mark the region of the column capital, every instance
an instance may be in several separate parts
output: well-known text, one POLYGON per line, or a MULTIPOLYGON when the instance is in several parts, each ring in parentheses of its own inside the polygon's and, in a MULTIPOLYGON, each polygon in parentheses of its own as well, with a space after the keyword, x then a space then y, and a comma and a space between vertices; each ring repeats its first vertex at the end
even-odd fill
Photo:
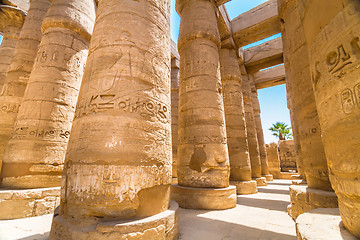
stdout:
POLYGON ((5 38, 17 38, 17 34, 16 36, 12 36, 12 29, 18 29, 22 27, 26 14, 24 11, 19 8, 7 5, 0 5, 0 32, 2 32, 3 33, 5 38))

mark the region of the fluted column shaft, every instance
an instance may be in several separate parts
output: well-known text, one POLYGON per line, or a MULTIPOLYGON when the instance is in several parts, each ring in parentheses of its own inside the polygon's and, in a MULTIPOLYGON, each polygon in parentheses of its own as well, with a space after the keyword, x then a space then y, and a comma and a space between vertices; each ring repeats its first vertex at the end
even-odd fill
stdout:
POLYGON ((50 0, 32 0, 22 28, 14 51, 14 55, 11 62, 0 97, 0 161, 3 160, 4 154, 13 130, 13 128, 16 118, 27 84, 36 56, 41 38, 42 37, 41 28, 42 21, 50 5, 50 0))
POLYGON ((242 82, 240 70, 236 53, 234 49, 221 48, 220 53, 221 77, 223 88, 224 105, 226 128, 227 132, 230 166, 230 180, 235 181, 251 181, 251 169, 246 129, 244 105, 243 96, 241 86, 242 82))
POLYGON ((6 150, 3 162, 2 185, 6 187, 17 188, 30 188, 59 186, 61 178, 67 145, 69 138, 84 67, 88 53, 88 48, 94 23, 96 4, 93 0, 53 0, 51 5, 42 24, 42 30, 43 34, 37 55, 14 126, 13 133, 6 150))
POLYGON ((250 158, 252 175, 253 178, 261 178, 261 165, 259 147, 257 137, 257 132, 255 124, 253 108, 251 88, 251 84, 244 65, 241 65, 242 81, 242 88, 244 103, 245 116, 247 133, 247 139, 248 141, 250 158))
POLYGON ((289 88, 291 112, 294 125, 296 125, 294 138, 296 138, 295 143, 301 146, 297 148, 299 155, 300 161, 306 175, 306 179, 309 187, 323 190, 332 191, 331 185, 328 176, 328 169, 323 145, 321 137, 321 133, 320 124, 316 107, 310 72, 309 58, 307 50, 307 44, 302 26, 301 19, 296 5, 296 1, 292 0, 288 1, 283 1, 279 6, 279 13, 283 20, 282 34, 284 53, 287 66, 286 70, 287 72, 286 84, 291 85, 289 88))
POLYGON ((226 133, 224 109, 220 73, 219 55, 220 39, 217 24, 216 7, 212 0, 177 0, 177 10, 181 17, 180 31, 178 45, 180 57, 179 113, 178 174, 178 179, 179 185, 189 187, 229 187, 229 174, 230 172, 226 133))

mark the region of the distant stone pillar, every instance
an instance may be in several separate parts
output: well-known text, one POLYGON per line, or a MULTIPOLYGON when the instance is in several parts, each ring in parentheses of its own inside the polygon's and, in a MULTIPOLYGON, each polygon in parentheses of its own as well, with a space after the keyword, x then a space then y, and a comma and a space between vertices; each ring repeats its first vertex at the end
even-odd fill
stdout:
POLYGON ((78 103, 67 153, 63 177, 61 202, 58 216, 54 218, 49 239, 61 240, 66 236, 70 239, 107 239, 111 238, 126 239, 176 239, 177 233, 176 203, 170 204, 170 190, 172 178, 171 139, 171 94, 170 71, 171 67, 170 54, 170 0, 155 1, 151 0, 137 1, 123 1, 101 0, 98 6, 96 20, 78 103))
MULTIPOLYGON (((287 73, 286 84, 290 85, 289 91, 290 95, 291 117, 294 124, 295 143, 300 145, 296 146, 300 163, 304 173, 305 173, 308 186, 290 186, 291 205, 288 209, 290 214, 294 219, 303 212, 314 208, 329 207, 337 207, 337 200, 335 195, 332 190, 328 175, 328 167, 321 136, 321 130, 311 81, 309 59, 307 47, 308 42, 306 41, 298 5, 296 4, 296 0, 279 0, 278 6, 282 24, 282 35, 286 72, 287 73)), ((324 3, 322 7, 328 4, 324 3)))
POLYGON ((17 41, 19 35, 25 18, 25 13, 21 10, 17 8, 11 6, 5 5, 0 5, 0 32, 2 32, 2 41, 0 47, 0 92, 2 88, 12 59, 14 54, 15 48, 17 41))
POLYGON ((220 53, 221 77, 222 83, 226 128, 227 132, 230 167, 230 184, 237 186, 237 194, 248 194, 257 193, 257 188, 256 181, 252 181, 250 160, 245 121, 245 117, 243 97, 241 86, 241 75, 236 52, 234 49, 221 48, 220 53))
POLYGON ((304 2, 299 0, 300 13, 309 50, 312 79, 316 102, 322 133, 322 138, 327 159, 331 183, 338 197, 340 212, 344 225, 351 233, 360 238, 360 148, 359 144, 360 128, 360 2, 356 0, 335 0, 330 2, 323 0, 311 0, 304 2))
POLYGON ((92 0, 53 0, 51 5, 42 24, 43 35, 23 100, 19 109, 11 138, 8 144, 3 161, 2 186, 10 188, 36 188, 60 186, 61 177, 67 145, 69 137, 85 63, 94 22, 96 3, 92 0))
POLYGON ((179 98, 179 66, 180 64, 179 59, 173 58, 171 61, 171 120, 172 142, 172 156, 173 162, 172 166, 173 166, 172 174, 173 178, 177 178, 177 168, 178 162, 177 157, 178 135, 178 120, 179 98))
POLYGON ((236 190, 234 186, 229 186, 229 180, 230 170, 227 144, 225 120, 220 73, 219 55, 220 41, 219 31, 217 26, 216 7, 212 0, 178 0, 176 3, 177 11, 181 17, 180 31, 178 45, 180 60, 179 107, 178 177, 179 185, 174 185, 172 191, 172 197, 178 202, 181 207, 188 208, 213 209, 223 209, 235 207, 236 203, 236 190))
POLYGON ((42 21, 50 5, 49 0, 32 0, 15 48, 14 55, 11 62, 0 97, 0 162, 3 160, 4 154, 13 130, 14 123, 21 103, 34 62, 38 50, 38 46, 42 37, 41 28, 42 21))
POLYGON ((261 165, 259 148, 257 136, 257 132, 255 124, 253 108, 250 80, 247 73, 244 65, 241 65, 240 67, 242 75, 242 88, 244 103, 245 117, 246 121, 247 137, 249 147, 249 151, 251 164, 252 178, 256 179, 258 186, 262 186, 267 185, 265 178, 261 176, 261 165))
POLYGON ((261 171, 262 177, 265 177, 267 181, 273 181, 273 176, 269 173, 269 169, 267 156, 266 152, 264 136, 263 131, 260 114, 261 113, 257 90, 256 89, 254 85, 252 88, 252 101, 253 105, 254 119, 255 123, 258 142, 259 148, 260 157, 261 165, 261 171))
POLYGON ((269 173, 273 175, 274 178, 281 178, 280 161, 278 153, 278 145, 275 143, 269 143, 271 144, 266 144, 266 150, 269 168, 269 173))

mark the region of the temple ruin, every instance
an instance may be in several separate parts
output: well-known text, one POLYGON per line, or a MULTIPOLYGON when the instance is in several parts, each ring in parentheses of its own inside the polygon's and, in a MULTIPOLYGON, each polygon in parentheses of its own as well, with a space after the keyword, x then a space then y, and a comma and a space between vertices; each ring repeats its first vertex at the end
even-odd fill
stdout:
MULTIPOLYGON (((356 0, 269 0, 231 19, 227 11, 226 3, 240 0, 139 0, 133 1, 99 0, 0 0, 0 31, 2 38, 0 51, 0 239, 15 239, 1 233, 1 227, 13 221, 51 216, 51 226, 45 236, 52 240, 111 239, 201 239, 331 239, 360 239, 360 96, 360 60, 360 2, 356 0), (258 90, 282 84, 286 85, 287 105, 290 115, 294 139, 265 144, 258 90), (276 230, 259 229, 251 216, 256 207, 289 214, 280 215, 291 225, 292 234, 275 236, 276 230), (233 224, 234 235, 211 235, 205 231, 190 235, 185 230, 208 223, 209 229, 233 224), (176 3, 176 10, 181 18, 179 39, 170 38, 170 2, 176 3), (249 218, 247 227, 234 224, 229 217, 249 218), (283 195, 282 205, 261 204, 262 197, 269 202, 275 202, 276 194, 283 195), (216 214, 223 214, 224 223, 211 225, 216 214), (206 216, 215 214, 203 223, 197 223, 193 216, 206 216), (267 231, 269 235, 245 235, 254 230, 267 231), (241 216, 242 207, 247 204, 251 207, 241 216)), ((274 222, 277 214, 263 216, 274 222)))

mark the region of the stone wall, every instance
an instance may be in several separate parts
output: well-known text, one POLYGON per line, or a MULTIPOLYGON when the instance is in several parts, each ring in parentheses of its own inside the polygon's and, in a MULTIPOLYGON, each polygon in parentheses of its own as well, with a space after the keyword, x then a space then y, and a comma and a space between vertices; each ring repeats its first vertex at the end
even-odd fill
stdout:
POLYGON ((280 165, 281 171, 286 172, 290 170, 297 170, 296 161, 296 155, 294 141, 292 140, 283 140, 279 141, 279 151, 280 165))

